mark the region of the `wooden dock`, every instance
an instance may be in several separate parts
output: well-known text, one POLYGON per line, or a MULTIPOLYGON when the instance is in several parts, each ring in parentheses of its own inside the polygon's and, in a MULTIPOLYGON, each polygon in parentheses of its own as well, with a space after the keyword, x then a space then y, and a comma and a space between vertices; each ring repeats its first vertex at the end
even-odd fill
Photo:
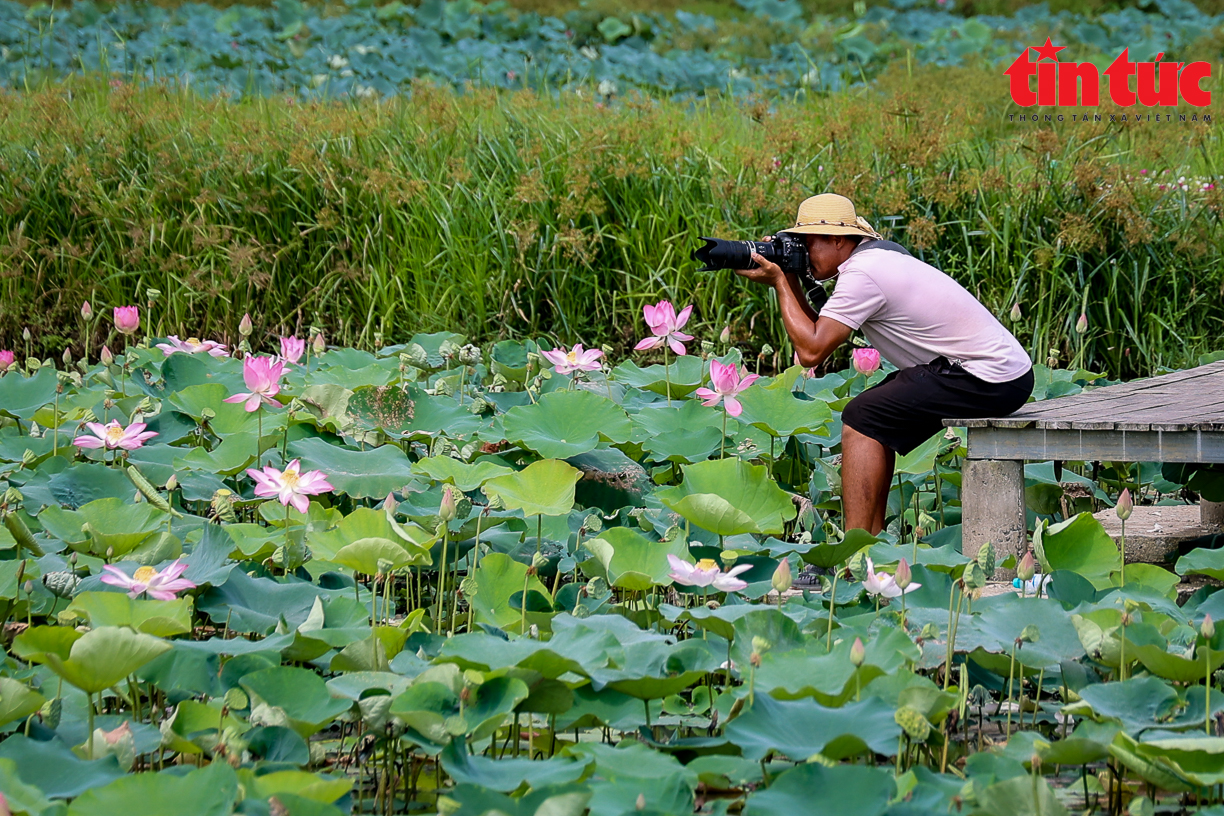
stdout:
MULTIPOLYGON (((1027 545, 1023 465, 1025 461, 1152 461, 1166 463, 1224 463, 1224 360, 1165 375, 1089 390, 1081 394, 1028 404, 1009 416, 996 418, 946 419, 944 425, 968 428, 967 458, 964 464, 962 486, 964 553, 972 557, 984 542, 991 541, 1001 554, 1018 553, 1027 545)), ((1203 524, 1215 526, 1224 523, 1224 505, 1204 501, 1201 511, 1203 524)))

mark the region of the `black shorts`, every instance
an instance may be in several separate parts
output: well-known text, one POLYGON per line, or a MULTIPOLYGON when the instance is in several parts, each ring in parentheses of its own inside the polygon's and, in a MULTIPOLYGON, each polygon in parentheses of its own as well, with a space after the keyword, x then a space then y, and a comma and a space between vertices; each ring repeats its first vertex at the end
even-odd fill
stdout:
POLYGON ((942 421, 946 418, 1004 417, 1020 408, 1032 393, 1034 382, 1032 369, 1014 380, 1002 383, 990 383, 975 376, 940 356, 930 363, 893 371, 883 381, 859 394, 846 405, 842 414, 843 423, 858 432, 875 440, 904 456, 944 428, 942 421))

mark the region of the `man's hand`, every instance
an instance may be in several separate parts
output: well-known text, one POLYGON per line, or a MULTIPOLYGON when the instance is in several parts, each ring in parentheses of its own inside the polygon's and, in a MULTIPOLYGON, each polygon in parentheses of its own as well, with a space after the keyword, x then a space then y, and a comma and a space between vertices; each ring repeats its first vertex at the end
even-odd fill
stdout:
MULTIPOLYGON (((776 285, 784 280, 784 275, 781 269, 777 264, 767 260, 754 251, 751 255, 753 261, 757 264, 757 268, 744 270, 735 270, 736 274, 753 281, 770 285, 776 285)), ((772 240, 774 236, 764 236, 760 241, 767 242, 772 240)))

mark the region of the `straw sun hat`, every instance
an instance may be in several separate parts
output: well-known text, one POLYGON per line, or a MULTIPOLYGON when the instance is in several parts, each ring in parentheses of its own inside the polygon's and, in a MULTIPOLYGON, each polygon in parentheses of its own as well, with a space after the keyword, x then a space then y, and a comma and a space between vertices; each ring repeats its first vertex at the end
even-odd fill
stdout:
POLYGON ((808 197, 800 204, 794 227, 780 231, 797 234, 841 235, 860 236, 876 239, 881 237, 868 221, 857 215, 853 203, 845 196, 829 193, 808 197))

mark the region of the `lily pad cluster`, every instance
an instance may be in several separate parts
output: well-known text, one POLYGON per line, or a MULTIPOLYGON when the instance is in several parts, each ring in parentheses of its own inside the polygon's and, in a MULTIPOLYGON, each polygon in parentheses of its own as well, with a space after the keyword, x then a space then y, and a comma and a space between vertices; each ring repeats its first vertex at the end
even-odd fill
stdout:
MULTIPOLYGON (((1179 488, 1160 467, 1115 465, 1096 475, 1099 495, 1056 502, 1048 490, 1071 477, 1029 466, 1034 552, 1023 564, 988 547, 972 559, 959 551, 961 434, 939 434, 900 461, 884 533, 841 529, 840 409, 885 372, 817 375, 797 367, 751 381, 736 348, 619 363, 510 340, 482 350, 447 332, 372 351, 293 341, 275 359, 245 350, 245 360, 134 335, 124 352, 64 367, 33 359, 0 375, 0 625, 0 789, 10 813, 46 814, 197 813, 708 814, 1060 813, 1152 798, 1169 812, 1188 797, 1208 801, 1224 778, 1224 739, 1214 733, 1224 700, 1214 675, 1224 662, 1224 595, 1206 587, 1179 606, 1175 574, 1155 566, 1122 568, 1120 550, 1079 502, 1110 504, 1121 487, 1173 493, 1179 488), (1041 567, 1043 592, 981 593, 997 570, 1041 567), (737 371, 736 412, 702 403, 713 371, 737 371)), ((1097 374, 1041 369, 1042 396, 1093 387, 1097 374)), ((1179 572, 1224 576, 1215 549, 1185 555, 1179 572)))

